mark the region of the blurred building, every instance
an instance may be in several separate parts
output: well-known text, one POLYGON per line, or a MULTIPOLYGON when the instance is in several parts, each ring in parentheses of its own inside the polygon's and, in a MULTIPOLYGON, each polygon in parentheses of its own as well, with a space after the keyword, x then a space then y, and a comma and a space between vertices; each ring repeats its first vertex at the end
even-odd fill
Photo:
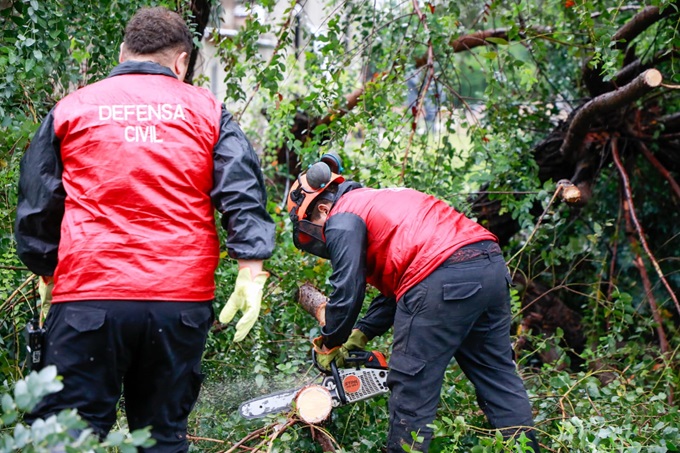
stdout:
MULTIPOLYGON (((291 4, 291 0, 278 0, 272 12, 269 12, 255 1, 239 0, 221 0, 221 4, 214 15, 213 24, 206 31, 203 42, 203 46, 197 66, 197 73, 209 78, 208 87, 218 99, 224 100, 226 91, 224 83, 225 75, 224 66, 216 55, 217 51, 213 37, 216 30, 221 39, 235 37, 246 23, 247 18, 251 16, 264 23, 272 25, 272 33, 261 36, 258 41, 262 58, 266 60, 270 57, 277 44, 277 34, 279 30, 275 25, 281 23, 291 4)), ((300 49, 304 46, 305 35, 314 34, 322 31, 325 17, 322 0, 309 0, 295 5, 293 15, 296 47, 300 49)))

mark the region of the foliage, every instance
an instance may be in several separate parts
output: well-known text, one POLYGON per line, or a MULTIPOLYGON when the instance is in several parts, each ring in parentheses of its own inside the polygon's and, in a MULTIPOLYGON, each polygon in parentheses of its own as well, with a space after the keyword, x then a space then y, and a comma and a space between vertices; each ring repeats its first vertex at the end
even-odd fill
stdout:
POLYGON ((106 452, 115 447, 122 453, 135 453, 138 446, 148 447, 154 444, 148 428, 130 433, 116 431, 109 433, 103 441, 99 439, 78 415, 76 409, 66 409, 56 415, 51 416, 45 420, 39 419, 29 426, 25 426, 20 420, 21 414, 30 411, 45 395, 60 391, 63 386, 57 376, 57 369, 53 366, 47 366, 39 372, 31 372, 27 377, 16 382, 12 394, 4 393, 1 400, 2 414, 0 418, 0 428, 13 427, 12 432, 0 433, 0 452, 6 453, 22 451, 27 453, 47 451, 60 448, 66 452, 106 452))
MULTIPOLYGON (((265 21, 251 15, 234 38, 213 37, 224 73, 225 99, 261 154, 270 196, 269 209, 277 223, 277 249, 266 265, 271 274, 259 322, 244 342, 232 344, 233 323, 210 334, 203 364, 208 376, 189 424, 194 451, 222 451, 271 420, 244 421, 236 414, 239 403, 249 398, 306 383, 316 375, 309 358, 309 340, 319 333, 313 319, 293 302, 298 285, 307 280, 328 293, 329 264, 295 250, 283 202, 289 170, 278 154, 283 146, 295 152, 303 168, 328 149, 343 155, 347 176, 374 187, 411 186, 442 198, 471 215, 470 197, 482 189, 520 226, 505 250, 513 272, 544 283, 580 316, 587 348, 577 351, 569 348, 560 329, 549 336, 524 334, 532 349, 520 351, 517 360, 534 405, 540 442, 555 452, 679 451, 677 402, 668 403, 680 387, 678 316, 665 289, 655 279, 652 293, 661 307, 671 352, 661 355, 645 288, 632 261, 639 251, 629 242, 619 210, 619 179, 615 170, 603 163, 591 203, 576 210, 551 200, 556 181, 542 181, 532 151, 586 96, 581 77, 584 66, 598 67, 609 80, 627 57, 611 43, 611 36, 638 11, 618 2, 524 0, 517 2, 377 2, 326 2, 321 29, 301 27, 301 44, 296 48, 294 24, 312 21, 291 2, 280 12, 272 0, 261 3, 265 21), (450 40, 481 29, 506 29, 508 38, 488 38, 489 45, 456 52, 450 40), (295 130, 297 117, 322 118, 329 115, 329 122, 310 123, 313 134, 295 130), (363 90, 355 108, 346 111, 346 96, 359 88, 363 90), (430 45, 433 51, 431 66, 418 64, 430 45), (275 48, 263 51, 259 43, 264 36, 275 41, 275 48), (418 101, 425 107, 416 119, 418 101), (426 19, 418 18, 416 3, 426 19), (430 67, 435 75, 427 84, 430 67), (539 226, 536 217, 546 211, 539 226), (550 353, 556 360, 542 361, 550 353)), ((92 436, 69 438, 68 429, 84 427, 72 411, 30 429, 18 422, 20 416, 45 390, 59 386, 47 370, 25 378, 23 327, 35 310, 33 280, 17 259, 12 234, 19 161, 41 117, 66 93, 105 76, 115 64, 122 26, 139 6, 154 3, 189 11, 188 3, 122 0, 93 2, 16 0, 0 2, 0 193, 4 204, 0 212, 0 377, 15 393, 3 396, 2 448, 21 442, 67 442, 93 449, 144 441, 145 437, 115 438, 98 445, 92 436)), ((446 374, 432 451, 522 451, 523 438, 508 442, 491 429, 477 406, 473 388, 454 364, 446 374)), ((643 178, 650 170, 647 161, 634 161, 634 190, 639 216, 653 250, 662 253, 661 267, 675 288, 680 287, 677 203, 663 178, 643 178)), ((377 451, 384 443, 388 417, 386 397, 337 409, 326 428, 346 451, 377 451)), ((644 60, 678 46, 677 23, 661 22, 636 39, 636 53, 644 60)), ((271 442, 272 451, 321 451, 307 427, 294 426, 271 442)), ((217 270, 216 311, 227 301, 236 275, 235 265, 226 258, 217 270)), ((676 54, 660 65, 665 81, 679 82, 676 54)), ((678 96, 658 95, 658 110, 673 113, 679 109, 678 96)), ((373 340, 369 346, 389 353, 391 336, 373 340)), ((518 326, 522 317, 521 294, 516 292, 513 308, 518 326)), ((650 0, 639 5, 672 8, 670 1, 650 0)))

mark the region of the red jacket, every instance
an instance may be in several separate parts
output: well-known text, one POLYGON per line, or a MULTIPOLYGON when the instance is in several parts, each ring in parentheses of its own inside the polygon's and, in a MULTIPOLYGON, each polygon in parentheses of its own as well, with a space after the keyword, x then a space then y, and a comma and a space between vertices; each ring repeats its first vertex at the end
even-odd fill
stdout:
POLYGON ((242 132, 209 91, 184 84, 159 64, 130 62, 122 64, 106 79, 78 90, 59 102, 42 125, 25 156, 20 184, 20 199, 17 217, 17 239, 20 256, 37 274, 56 276, 52 302, 107 299, 205 301, 214 298, 214 274, 219 258, 219 244, 214 215, 215 206, 224 214, 223 223, 229 231, 229 251, 234 258, 261 259, 270 256, 273 246, 273 224, 265 209, 266 198, 257 158, 242 132), (50 246, 57 244, 56 257, 50 246))
POLYGON ((453 252, 466 245, 485 240, 498 241, 495 235, 435 197, 410 189, 377 189, 359 188, 341 194, 331 210, 324 229, 327 247, 333 268, 331 283, 334 289, 326 308, 326 325, 323 330, 325 344, 330 347, 342 342, 347 337, 358 316, 364 297, 364 288, 366 283, 373 285, 386 297, 398 300, 411 288, 419 283, 442 264, 453 252))

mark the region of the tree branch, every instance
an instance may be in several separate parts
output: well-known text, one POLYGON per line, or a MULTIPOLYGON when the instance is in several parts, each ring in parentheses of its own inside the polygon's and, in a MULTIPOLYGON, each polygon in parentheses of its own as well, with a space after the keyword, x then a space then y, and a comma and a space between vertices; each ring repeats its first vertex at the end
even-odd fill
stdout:
POLYGON ((680 112, 675 113, 663 116, 658 119, 657 124, 662 125, 664 130, 664 133, 680 131, 680 112))
MULTIPOLYGON (((616 41, 615 48, 621 50, 626 48, 630 42, 655 23, 664 18, 676 12, 675 8, 670 4, 662 13, 657 6, 649 6, 644 8, 630 20, 623 25, 612 37, 612 41, 616 41)), ((676 5, 678 2, 674 2, 676 5)))
POLYGON ((583 145, 584 139, 591 126, 592 121, 595 117, 618 109, 628 105, 646 94, 662 83, 661 73, 655 69, 649 69, 637 77, 630 83, 614 91, 597 96, 582 106, 576 113, 566 133, 560 152, 563 156, 579 155, 583 145))
MULTIPOLYGON (((489 38, 497 38, 509 40, 508 29, 504 28, 481 30, 451 39, 449 43, 454 53, 464 52, 480 46, 495 45, 487 40, 489 38)), ((542 27, 535 27, 525 30, 525 33, 529 32, 536 35, 547 34, 551 32, 550 28, 542 27)), ((423 66, 427 63, 427 54, 416 58, 415 63, 415 69, 419 68, 423 66)))
POLYGON ((647 159, 659 172, 669 183, 672 189, 679 201, 680 201, 680 186, 675 180, 670 173, 659 161, 652 153, 644 143, 639 143, 640 148, 647 159))
POLYGON ((616 73, 613 79, 617 86, 622 86, 627 84, 645 70, 652 68, 669 59, 678 53, 674 51, 672 52, 665 52, 657 54, 652 60, 643 64, 639 58, 629 63, 616 73))
MULTIPOLYGON (((665 277, 658 263, 650 249, 639 221, 633 203, 632 192, 629 180, 621 161, 618 150, 618 146, 616 136, 612 141, 611 147, 612 151, 612 156, 621 176, 627 205, 624 203, 624 209, 629 208, 625 215, 629 215, 632 222, 638 235, 639 240, 659 277, 672 299, 679 314, 680 314, 680 303, 665 277)), ((661 327, 661 320, 657 312, 654 318, 661 327), (658 315, 659 319, 655 317, 658 315)), ((652 306, 653 298, 650 292, 650 305, 654 311, 656 307, 652 306)), ((667 350, 668 344, 665 345, 667 350)))

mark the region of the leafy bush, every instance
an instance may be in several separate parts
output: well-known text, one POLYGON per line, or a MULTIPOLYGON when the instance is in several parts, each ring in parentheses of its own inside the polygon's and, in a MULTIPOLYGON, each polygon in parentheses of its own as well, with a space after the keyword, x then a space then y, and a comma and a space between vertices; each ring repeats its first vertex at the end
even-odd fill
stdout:
POLYGON ((21 451, 27 453, 53 451, 74 452, 95 452, 104 453, 114 447, 122 453, 135 453, 138 446, 149 447, 155 442, 150 437, 150 429, 137 430, 131 433, 120 431, 112 431, 102 442, 78 415, 76 410, 65 410, 44 420, 39 418, 30 426, 26 426, 20 421, 22 413, 29 412, 45 395, 60 391, 64 386, 57 377, 55 366, 47 366, 39 372, 31 372, 26 379, 19 380, 15 383, 13 392, 4 393, 1 400, 2 406, 2 415, 0 419, 0 452, 8 453, 21 451))

